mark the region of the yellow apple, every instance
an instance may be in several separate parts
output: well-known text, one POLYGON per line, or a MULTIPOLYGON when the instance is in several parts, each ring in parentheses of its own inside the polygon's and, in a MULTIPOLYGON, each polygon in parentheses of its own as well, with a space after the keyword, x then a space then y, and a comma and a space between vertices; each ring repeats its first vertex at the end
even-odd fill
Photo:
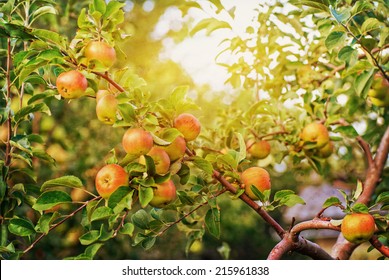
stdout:
POLYGON ((247 152, 254 157, 258 158, 259 159, 263 159, 267 157, 270 153, 271 147, 269 143, 267 141, 263 140, 258 141, 250 140, 249 140, 246 145, 247 147, 247 152))
POLYGON ((167 146, 163 146, 164 151, 165 150, 169 157, 172 162, 177 160, 181 158, 185 155, 186 149, 186 142, 184 138, 180 136, 179 136, 167 146))
POLYGON ((375 229, 375 222, 373 216, 367 213, 352 213, 346 215, 343 220, 341 226, 341 231, 345 239, 350 242, 358 244, 366 241, 370 239, 374 235, 375 229))
POLYGON ((243 183, 245 188, 245 192, 251 199, 255 200, 259 200, 259 197, 258 197, 253 193, 251 189, 251 185, 253 185, 259 190, 262 192, 271 188, 271 182, 269 173, 264 169, 260 167, 251 167, 242 172, 241 177, 241 182, 243 183))
POLYGON ((300 135, 300 138, 305 142, 315 142, 316 144, 316 148, 320 148, 325 146, 330 140, 328 131, 326 127, 321 123, 317 122, 313 122, 305 126, 302 131, 300 135))
POLYGON ((116 119, 116 115, 118 104, 118 102, 116 98, 113 94, 109 94, 100 98, 96 105, 96 114, 99 120, 104 123, 107 124, 111 125, 115 123, 116 119))

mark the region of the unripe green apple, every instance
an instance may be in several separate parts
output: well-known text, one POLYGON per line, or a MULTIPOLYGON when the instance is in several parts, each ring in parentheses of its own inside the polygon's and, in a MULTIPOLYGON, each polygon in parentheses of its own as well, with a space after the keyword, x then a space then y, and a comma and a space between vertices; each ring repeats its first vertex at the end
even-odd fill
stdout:
MULTIPOLYGON (((170 164, 170 159, 168 155, 165 151, 165 150, 160 147, 155 146, 146 154, 149 156, 153 159, 155 166, 155 172, 158 174, 163 175, 169 172, 170 164)), ((140 159, 140 163, 145 164, 145 160, 143 156, 140 159)))
POLYGON ((153 138, 151 134, 147 131, 142 128, 129 128, 125 133, 123 136, 122 141, 122 145, 127 154, 134 156, 139 156, 147 154, 151 149, 153 146, 153 138))
POLYGON ((88 67, 94 70, 99 71, 103 71, 107 70, 115 63, 116 59, 116 52, 114 48, 107 43, 102 41, 91 41, 86 45, 84 53, 86 58, 88 62, 88 67))
POLYGON ((174 127, 181 132, 184 137, 186 141, 191 141, 197 138, 197 137, 200 133, 201 129, 201 125, 197 118, 193 115, 188 113, 184 113, 177 116, 174 120, 174 127))
POLYGON ((149 204, 154 207, 161 208, 165 207, 176 199, 176 187, 171 179, 167 181, 157 185, 154 189, 154 194, 153 198, 150 202, 149 204))
POLYGON ((370 90, 368 91, 368 95, 370 100, 373 105, 380 107, 388 107, 389 105, 389 81, 387 81, 384 77, 383 78, 381 73, 377 73, 374 77, 374 79, 370 90))
POLYGON ((112 193, 122 186, 129 186, 129 177, 128 173, 124 169, 124 168, 117 164, 108 164, 99 170, 95 178, 95 186, 97 191, 102 198, 108 199, 112 193))
POLYGON ((245 189, 245 192, 251 199, 255 200, 259 200, 259 197, 258 197, 253 193, 251 189, 251 185, 253 185, 259 190, 262 192, 271 188, 271 182, 269 173, 264 169, 260 167, 251 167, 242 172, 241 176, 241 180, 244 185, 245 189))
POLYGON ((341 231, 345 239, 350 242, 358 244, 366 241, 370 239, 374 235, 375 229, 375 222, 373 216, 367 213, 352 213, 346 215, 343 220, 341 226, 341 231))
POLYGON ((99 120, 104 123, 107 124, 111 125, 115 123, 116 119, 116 115, 118 104, 118 102, 116 98, 113 94, 109 94, 104 96, 97 102, 96 107, 96 114, 99 120))
POLYGON ((179 136, 167 146, 163 146, 164 151, 165 150, 169 157, 172 162, 181 158, 185 155, 186 149, 186 142, 184 138, 180 136, 179 136))
POLYGON ((71 71, 64 72, 60 74, 57 78, 56 82, 56 86, 59 93, 62 97, 70 99, 78 98, 84 95, 86 90, 88 86, 88 82, 83 74, 76 70, 69 70, 71 71))
POLYGON ((267 141, 263 140, 259 141, 249 140, 246 145, 247 147, 247 152, 254 157, 258 158, 259 159, 263 159, 267 157, 270 153, 271 147, 269 143, 267 141))
POLYGON ((104 89, 99 89, 96 93, 96 103, 98 103, 101 98, 107 95, 113 95, 113 94, 110 90, 104 89))
POLYGON ((333 141, 329 141, 328 143, 318 150, 317 155, 322 158, 328 158, 333 152, 334 146, 332 142, 333 141))
POLYGON ((325 146, 330 140, 328 130, 323 124, 316 122, 308 124, 304 127, 300 135, 300 138, 305 142, 316 142, 316 148, 320 148, 325 146))

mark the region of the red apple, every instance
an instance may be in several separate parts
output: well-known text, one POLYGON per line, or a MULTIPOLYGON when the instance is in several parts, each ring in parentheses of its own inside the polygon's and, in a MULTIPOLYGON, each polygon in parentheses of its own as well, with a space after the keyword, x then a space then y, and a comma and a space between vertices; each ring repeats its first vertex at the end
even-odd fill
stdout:
POLYGON ((123 136, 122 141, 122 145, 127 154, 135 156, 145 155, 146 154, 150 151, 153 146, 153 138, 151 134, 143 129, 144 128, 129 128, 125 133, 123 136))
POLYGON ((167 146, 164 146, 163 149, 165 150, 169 157, 172 162, 184 156, 186 151, 186 142, 184 138, 180 136, 178 136, 175 140, 171 142, 172 143, 167 146))
POLYGON ((178 116, 174 119, 174 127, 182 133, 186 141, 190 141, 196 139, 197 137, 200 133, 201 129, 201 125, 197 118, 191 114, 187 113, 183 113, 178 116))
MULTIPOLYGON (((149 156, 153 159, 155 166, 155 170, 157 174, 163 175, 169 172, 170 164, 170 159, 168 155, 165 151, 165 150, 160 147, 155 146, 146 154, 149 156)), ((145 164, 145 162, 144 157, 141 157, 140 162, 140 163, 145 164)))
POLYGON ((102 41, 90 41, 85 48, 85 56, 87 59, 89 68, 99 71, 103 71, 108 69, 115 63, 116 59, 116 52, 114 48, 107 43, 102 41))
POLYGON ((343 220, 341 226, 341 231, 345 239, 350 242, 358 244, 368 240, 372 237, 375 231, 375 222, 373 216, 367 213, 352 213, 346 215, 343 220))
POLYGON ((269 143, 267 141, 263 140, 255 142, 254 140, 249 140, 247 143, 247 152, 253 156, 259 159, 263 159, 267 157, 270 153, 271 147, 269 143))
POLYGON ((87 80, 83 74, 76 70, 69 70, 71 71, 64 72, 60 74, 57 78, 56 82, 56 86, 59 93, 62 97, 70 99, 78 98, 85 94, 85 92, 88 86, 88 84, 87 80))
POLYGON ((108 199, 113 192, 117 190, 121 186, 129 186, 129 177, 128 173, 124 169, 124 168, 117 164, 108 164, 99 170, 95 178, 95 186, 97 191, 102 198, 108 199))
POLYGON ((241 176, 241 180, 244 185, 245 189, 245 193, 252 199, 255 200, 259 200, 259 198, 253 193, 251 189, 251 185, 253 185, 259 190, 262 192, 271 188, 271 184, 270 177, 269 173, 264 169, 260 167, 251 167, 242 172, 241 176))
POLYGON ((169 180, 165 182, 157 185, 154 189, 154 196, 152 200, 151 200, 149 204, 154 207, 161 208, 165 207, 176 199, 176 187, 173 182, 172 180, 169 180))

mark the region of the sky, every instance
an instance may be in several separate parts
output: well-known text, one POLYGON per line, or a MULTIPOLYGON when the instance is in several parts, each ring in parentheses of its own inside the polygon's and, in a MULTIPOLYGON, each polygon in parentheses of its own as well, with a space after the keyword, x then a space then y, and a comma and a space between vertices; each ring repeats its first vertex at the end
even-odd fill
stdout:
MULTIPOLYGON (((208 36, 204 32, 199 32, 192 37, 187 38, 181 43, 177 45, 169 39, 164 42, 165 46, 165 50, 162 55, 162 58, 169 58, 183 66, 197 84, 209 84, 213 90, 218 91, 230 87, 224 84, 228 78, 228 74, 224 67, 217 65, 215 58, 222 48, 219 44, 225 37, 230 37, 234 34, 238 34, 244 36, 245 29, 255 14, 254 10, 257 6, 258 0, 248 0, 242 1, 224 0, 223 3, 227 10, 233 6, 236 6, 235 15, 235 19, 233 23, 233 33, 227 29, 221 29, 208 36)), ((174 20, 180 17, 177 10, 170 10, 164 17, 156 28, 155 35, 158 36, 158 33, 163 33, 169 25, 174 27, 174 20)), ((189 15, 195 19, 193 26, 208 15, 198 9, 191 9, 189 15)))

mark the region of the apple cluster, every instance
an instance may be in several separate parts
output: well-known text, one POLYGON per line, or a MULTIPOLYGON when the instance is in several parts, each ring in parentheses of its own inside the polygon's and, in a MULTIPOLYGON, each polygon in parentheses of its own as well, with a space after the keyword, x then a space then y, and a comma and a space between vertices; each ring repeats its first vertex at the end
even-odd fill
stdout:
MULTIPOLYGON (((195 115, 184 113, 177 116, 173 122, 173 127, 178 130, 181 134, 174 139, 170 144, 163 146, 155 144, 153 136, 150 132, 141 127, 131 127, 126 130, 122 138, 122 147, 128 156, 141 164, 146 165, 146 156, 150 157, 153 161, 155 168, 155 173, 159 175, 167 175, 170 171, 171 164, 176 161, 182 160, 186 152, 186 145, 188 141, 196 140, 201 130, 201 125, 195 115)), ((108 164, 98 171, 95 181, 97 191, 102 197, 107 199, 117 189, 122 186, 129 186, 131 179, 123 166, 115 164, 108 164)), ((176 187, 172 179, 169 178, 162 183, 153 185, 153 198, 149 203, 152 207, 162 208, 174 201, 176 198, 176 187)))

